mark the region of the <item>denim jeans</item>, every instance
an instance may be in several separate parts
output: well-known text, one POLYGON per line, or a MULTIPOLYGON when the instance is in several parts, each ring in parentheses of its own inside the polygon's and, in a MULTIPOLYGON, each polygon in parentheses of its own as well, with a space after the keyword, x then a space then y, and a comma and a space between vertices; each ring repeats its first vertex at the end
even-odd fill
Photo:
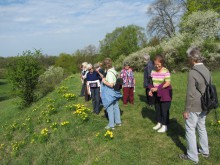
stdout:
POLYGON ((200 152, 204 154, 209 154, 208 140, 205 123, 206 117, 206 112, 191 112, 189 113, 189 117, 190 118, 186 119, 185 125, 186 131, 187 151, 187 154, 190 159, 196 162, 198 162, 199 161, 198 156, 198 150, 196 138, 196 132, 195 134, 196 129, 197 129, 199 137, 200 148, 200 152))
POLYGON ((121 124, 121 120, 120 111, 118 103, 118 101, 114 101, 107 109, 108 116, 109 120, 108 126, 110 127, 114 127, 116 123, 117 124, 121 124))
POLYGON ((93 110, 97 115, 100 111, 100 88, 98 87, 94 87, 96 88, 90 88, 92 100, 93 108, 93 110))

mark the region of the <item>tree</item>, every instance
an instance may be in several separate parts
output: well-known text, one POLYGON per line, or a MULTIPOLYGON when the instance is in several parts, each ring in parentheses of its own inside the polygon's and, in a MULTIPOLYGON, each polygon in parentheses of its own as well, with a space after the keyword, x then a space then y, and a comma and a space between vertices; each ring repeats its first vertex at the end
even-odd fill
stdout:
POLYGON ((202 39, 214 38, 218 36, 219 35, 220 27, 220 22, 218 19, 220 15, 213 11, 210 10, 206 11, 202 11, 194 12, 186 17, 182 22, 182 32, 184 32, 188 34, 190 36, 196 38, 204 38, 202 39))
POLYGON ((29 106, 34 100, 34 92, 36 88, 38 82, 38 78, 40 74, 41 70, 40 64, 37 58, 38 54, 39 56, 40 51, 35 50, 35 52, 27 51, 23 52, 23 55, 15 57, 9 64, 8 69, 8 74, 10 81, 11 81, 14 88, 17 92, 18 96, 22 99, 22 106, 29 106))
POLYGON ((218 0, 181 0, 184 1, 186 10, 187 10, 185 14, 184 14, 185 16, 191 14, 192 12, 203 11, 212 10, 218 13, 220 13, 220 1, 218 0))
POLYGON ((57 67, 61 67, 63 68, 65 73, 68 74, 75 73, 77 68, 75 61, 75 57, 70 55, 71 54, 61 53, 57 59, 56 58, 55 65, 57 67))
POLYGON ((102 57, 102 58, 109 57, 115 60, 121 55, 126 55, 126 56, 133 52, 134 52, 146 46, 146 36, 143 28, 135 25, 129 25, 126 27, 119 27, 117 28, 111 33, 106 34, 105 38, 104 39, 100 41, 100 53, 102 57))
POLYGON ((181 16, 182 11, 183 12, 182 8, 183 10, 182 3, 181 5, 178 1, 172 0, 157 0, 157 1, 152 3, 150 7, 148 8, 147 15, 151 17, 149 22, 147 26, 147 30, 150 36, 156 36, 159 38, 167 37, 170 38, 175 34, 178 28, 178 24, 181 16))

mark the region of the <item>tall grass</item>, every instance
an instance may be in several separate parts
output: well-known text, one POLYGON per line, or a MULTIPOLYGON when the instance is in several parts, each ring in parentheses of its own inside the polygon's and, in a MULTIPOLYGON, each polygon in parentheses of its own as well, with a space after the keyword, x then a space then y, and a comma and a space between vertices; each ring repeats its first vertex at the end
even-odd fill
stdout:
MULTIPOLYGON (((94 164, 98 165, 107 164, 136 164, 168 164, 190 164, 189 162, 183 161, 178 158, 178 153, 182 153, 186 151, 186 147, 184 125, 184 121, 182 117, 182 113, 184 109, 185 96, 187 83, 187 73, 182 73, 172 74, 173 98, 170 114, 171 121, 168 132, 164 134, 159 134, 151 128, 155 125, 155 113, 154 108, 146 105, 145 89, 143 87, 143 73, 135 73, 136 80, 135 105, 130 105, 125 108, 120 100, 120 106, 123 111, 122 120, 122 127, 118 127, 113 131, 114 135, 114 139, 108 139, 104 137, 105 132, 104 128, 108 122, 103 116, 103 110, 99 115, 89 114, 89 121, 83 121, 66 108, 67 105, 80 103, 91 109, 91 102, 84 102, 84 98, 78 97, 74 100, 70 101, 65 100, 62 95, 67 91, 79 95, 81 88, 81 84, 78 76, 74 75, 63 81, 61 86, 68 87, 68 90, 60 93, 60 88, 58 88, 30 107, 19 111, 14 103, 16 99, 11 99, 0 101, 0 120, 1 126, 9 126, 15 122, 21 126, 24 122, 27 126, 10 131, 4 127, 0 127, 0 143, 5 145, 0 149, 0 164, 80 164, 94 164), (44 128, 48 128, 50 133, 49 139, 43 142, 37 141, 33 142, 34 132, 38 133, 44 128), (71 123, 66 127, 59 126, 56 130, 50 128, 53 122, 57 122, 59 124, 64 121, 68 121, 71 123), (51 103, 55 107, 56 113, 48 116, 43 113, 51 103), (24 141, 17 152, 13 152, 11 143, 19 142, 24 141)), ((211 112, 207 118, 207 127, 209 139, 211 157, 207 159, 200 157, 201 164, 218 164, 220 161, 220 152, 219 148, 220 144, 219 138, 220 132, 220 125, 215 124, 214 112, 211 112)), ((220 81, 219 72, 213 73, 214 81, 218 89, 218 94, 220 97, 220 81)), ((3 90, 0 84, 0 91, 3 90)))

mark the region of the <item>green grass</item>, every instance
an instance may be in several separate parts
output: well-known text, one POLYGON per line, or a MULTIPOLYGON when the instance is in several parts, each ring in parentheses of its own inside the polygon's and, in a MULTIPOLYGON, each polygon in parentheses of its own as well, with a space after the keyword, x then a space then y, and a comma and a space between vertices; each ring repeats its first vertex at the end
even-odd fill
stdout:
MULTIPOLYGON (((81 164, 88 165, 93 164, 97 165, 110 164, 122 165, 127 164, 135 165, 138 164, 143 165, 150 164, 192 164, 189 162, 180 160, 177 153, 183 153, 186 149, 184 122, 182 115, 184 108, 186 88, 187 74, 185 73, 172 74, 173 98, 170 114, 171 121, 169 131, 164 134, 157 133, 152 128, 155 124, 155 112, 153 108, 146 105, 145 100, 145 91, 142 86, 143 82, 143 73, 135 73, 137 85, 135 95, 135 106, 124 107, 120 100, 120 107, 124 112, 122 118, 122 127, 118 127, 113 131, 114 135, 113 139, 109 140, 104 137, 105 132, 104 128, 108 123, 106 119, 101 117, 103 113, 96 115, 89 113, 89 121, 81 121, 73 112, 66 109, 66 105, 79 103, 84 105, 89 108, 92 108, 91 101, 84 103, 84 98, 80 97, 73 101, 67 101, 62 97, 63 93, 58 93, 58 89, 43 98, 29 108, 23 109, 19 109, 16 104, 17 100, 15 98, 2 100, 0 102, 0 123, 2 127, 0 129, 0 144, 5 144, 0 150, 0 164, 75 164, 73 165, 81 164), (39 134, 43 128, 48 128, 50 135, 47 142, 36 141, 31 143, 35 136, 34 132, 39 134), (53 122, 60 123, 64 121, 70 121, 68 127, 59 126, 56 131, 50 128, 53 122), (47 109, 47 105, 54 105, 55 109, 57 113, 47 116, 43 114, 47 109), (12 143, 23 142, 17 152, 12 150, 12 143), (13 131, 10 126, 16 122, 17 126, 13 131), (27 125, 22 126, 23 122, 27 125), (100 136, 96 136, 98 132, 100 136)), ((207 118, 207 128, 208 132, 211 158, 207 159, 200 156, 200 164, 218 164, 220 161, 220 149, 219 151, 220 142, 219 138, 220 134, 220 125, 213 125, 215 119, 212 111, 207 118)), ((77 74, 61 82, 62 86, 69 87, 68 91, 78 95, 81 89, 80 81, 77 74)), ((218 94, 220 97, 220 77, 218 72, 214 72, 213 77, 218 90, 218 94)), ((1 83, 0 92, 2 93, 6 89, 1 83)))

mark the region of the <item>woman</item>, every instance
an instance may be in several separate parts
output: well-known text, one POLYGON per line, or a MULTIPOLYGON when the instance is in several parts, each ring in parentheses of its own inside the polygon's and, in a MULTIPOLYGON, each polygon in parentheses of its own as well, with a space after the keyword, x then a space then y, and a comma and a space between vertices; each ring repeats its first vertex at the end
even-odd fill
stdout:
POLYGON ((90 64, 88 64, 87 67, 88 71, 86 79, 87 79, 87 90, 89 95, 91 95, 93 107, 93 113, 99 114, 100 110, 99 107, 100 109, 100 85, 99 76, 97 72, 95 71, 94 70, 92 65, 90 64))
POLYGON ((167 131, 167 126, 169 123, 169 110, 171 105, 172 95, 172 90, 170 81, 170 72, 164 66, 165 61, 161 55, 157 55, 154 59, 155 70, 152 70, 151 75, 153 83, 153 85, 149 85, 149 90, 150 88, 149 95, 151 96, 155 95, 155 108, 156 112, 157 124, 155 127, 153 127, 154 130, 158 130, 158 132, 162 133, 167 131))
POLYGON ((81 66, 81 72, 80 79, 81 77, 82 86, 80 96, 81 97, 85 96, 86 82, 87 67, 88 63, 87 62, 83 62, 81 66))
POLYGON ((124 70, 123 68, 120 74, 120 76, 123 80, 123 101, 124 107, 125 105, 126 107, 129 100, 130 104, 134 104, 134 93, 135 81, 134 74, 132 70, 129 66, 129 63, 126 62, 124 65, 124 70))
POLYGON ((107 71, 106 78, 102 78, 102 82, 103 84, 101 88, 101 93, 103 105, 105 108, 108 114, 109 122, 105 129, 114 129, 115 125, 117 126, 121 126, 121 122, 120 111, 118 103, 118 101, 122 96, 120 92, 113 89, 114 84, 115 86, 116 81, 116 77, 117 73, 112 65, 112 62, 110 58, 106 58, 104 61, 104 65, 105 65, 107 71))

